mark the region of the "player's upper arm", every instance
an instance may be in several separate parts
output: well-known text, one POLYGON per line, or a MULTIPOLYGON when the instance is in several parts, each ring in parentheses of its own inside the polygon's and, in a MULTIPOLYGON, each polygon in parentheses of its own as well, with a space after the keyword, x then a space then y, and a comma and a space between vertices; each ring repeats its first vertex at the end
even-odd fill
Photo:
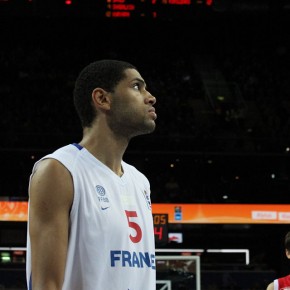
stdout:
POLYGON ((54 159, 44 159, 38 166, 36 171, 31 179, 29 191, 29 231, 31 243, 32 263, 32 281, 33 289, 46 290, 52 290, 61 289, 63 281, 68 242, 69 226, 69 214, 73 199, 73 183, 72 178, 68 170, 58 161, 54 159))
POLYGON ((274 282, 273 282, 269 284, 266 290, 274 290, 274 282))

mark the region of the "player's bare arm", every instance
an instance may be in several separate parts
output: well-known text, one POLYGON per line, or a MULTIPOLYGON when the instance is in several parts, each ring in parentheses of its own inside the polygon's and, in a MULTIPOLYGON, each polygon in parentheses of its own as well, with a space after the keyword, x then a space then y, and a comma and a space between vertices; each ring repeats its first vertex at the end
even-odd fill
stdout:
POLYGON ((266 290, 274 290, 274 283, 273 282, 269 284, 266 290))
POLYGON ((69 227, 69 214, 73 198, 73 184, 71 175, 63 165, 54 159, 46 159, 41 162, 32 178, 29 195, 31 204, 29 216, 32 251, 32 283, 33 289, 42 290, 61 290, 64 278, 67 251, 69 227))

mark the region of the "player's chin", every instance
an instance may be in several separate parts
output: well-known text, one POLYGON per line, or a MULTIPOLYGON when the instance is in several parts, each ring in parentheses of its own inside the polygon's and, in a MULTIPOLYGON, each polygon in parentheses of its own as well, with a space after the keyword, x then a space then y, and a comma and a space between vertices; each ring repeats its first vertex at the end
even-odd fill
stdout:
POLYGON ((155 130, 156 126, 155 120, 150 120, 148 123, 148 127, 149 133, 153 132, 155 130))
POLYGON ((145 126, 144 126, 141 134, 148 134, 152 133, 155 129, 156 128, 156 124, 155 121, 151 120, 147 122, 146 122, 145 126))

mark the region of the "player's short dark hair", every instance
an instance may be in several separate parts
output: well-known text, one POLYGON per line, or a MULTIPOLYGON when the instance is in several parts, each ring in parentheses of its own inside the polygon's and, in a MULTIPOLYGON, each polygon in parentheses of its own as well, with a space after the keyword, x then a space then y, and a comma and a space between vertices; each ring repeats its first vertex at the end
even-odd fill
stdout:
POLYGON ((96 111, 93 106, 92 99, 92 92, 95 88, 99 87, 109 92, 113 92, 115 87, 121 80, 125 78, 124 70, 129 69, 136 69, 136 67, 131 64, 127 62, 123 61, 108 59, 104 59, 93 62, 86 66, 80 73, 76 80, 73 94, 74 102, 75 107, 81 122, 82 127, 90 127, 92 123, 96 116, 96 111))

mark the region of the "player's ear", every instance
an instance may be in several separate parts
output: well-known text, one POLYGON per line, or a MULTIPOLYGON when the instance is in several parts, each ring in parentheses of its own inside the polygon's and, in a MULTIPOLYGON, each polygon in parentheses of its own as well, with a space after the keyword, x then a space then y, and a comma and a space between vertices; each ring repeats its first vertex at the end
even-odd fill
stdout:
POLYGON ((97 110, 98 109, 106 110, 110 109, 111 100, 110 99, 110 93, 101 88, 95 88, 92 93, 92 100, 97 110))

